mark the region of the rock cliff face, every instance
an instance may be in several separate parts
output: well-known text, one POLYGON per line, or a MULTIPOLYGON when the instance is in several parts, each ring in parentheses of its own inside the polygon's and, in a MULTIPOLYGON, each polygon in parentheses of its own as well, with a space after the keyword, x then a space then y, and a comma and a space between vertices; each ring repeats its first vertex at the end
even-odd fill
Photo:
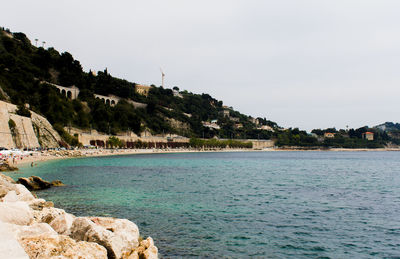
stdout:
POLYGON ((31 118, 20 116, 16 114, 17 106, 6 102, 0 101, 0 147, 13 148, 38 148, 36 147, 52 148, 59 147, 59 142, 61 138, 57 132, 53 128, 46 118, 31 111, 31 118), (9 121, 11 120, 16 124, 10 129, 9 121))
POLYGON ((105 217, 77 217, 53 206, 51 202, 35 198, 23 185, 17 184, 9 177, 0 174, 0 254, 2 259, 14 258, 91 258, 95 259, 104 258, 127 259, 154 259, 158 258, 158 250, 150 236, 145 240, 139 239, 139 228, 130 220, 105 217))

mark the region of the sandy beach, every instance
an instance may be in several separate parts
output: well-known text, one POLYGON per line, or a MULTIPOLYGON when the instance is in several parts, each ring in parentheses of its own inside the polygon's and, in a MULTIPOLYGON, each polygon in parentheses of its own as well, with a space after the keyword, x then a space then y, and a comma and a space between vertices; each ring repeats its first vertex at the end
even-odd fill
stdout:
POLYGON ((83 157, 96 157, 118 155, 148 154, 177 153, 209 152, 279 152, 298 151, 343 152, 366 152, 377 151, 381 152, 386 151, 400 151, 400 148, 390 148, 368 149, 348 149, 342 148, 320 149, 311 149, 289 148, 271 148, 260 150, 248 149, 207 149, 203 150, 195 149, 90 149, 68 150, 33 151, 29 155, 17 156, 14 160, 10 157, 8 160, 9 164, 17 167, 29 165, 31 164, 36 165, 39 163, 51 160, 64 159, 83 157))
POLYGON ((65 159, 77 158, 86 157, 98 157, 105 156, 122 155, 145 154, 179 153, 206 152, 240 152, 261 151, 259 150, 235 149, 208 149, 204 150, 192 149, 81 149, 77 150, 61 150, 39 151, 35 151, 28 155, 19 156, 14 159, 14 164, 12 158, 8 159, 9 164, 17 167, 20 166, 24 166, 32 164, 36 165, 39 163, 52 160, 65 159))

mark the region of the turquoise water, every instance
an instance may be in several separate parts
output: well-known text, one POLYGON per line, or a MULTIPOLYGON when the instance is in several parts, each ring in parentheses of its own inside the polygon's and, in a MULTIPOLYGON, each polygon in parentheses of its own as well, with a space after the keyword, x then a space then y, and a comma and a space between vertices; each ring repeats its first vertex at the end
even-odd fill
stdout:
POLYGON ((153 237, 163 257, 215 257, 222 256, 236 258, 258 257, 263 258, 385 258, 400 257, 400 153, 394 152, 244 152, 240 153, 210 153, 158 154, 76 159, 47 162, 33 168, 27 167, 22 169, 24 175, 38 175, 48 180, 61 179, 67 186, 38 192, 38 196, 53 201, 57 206, 77 215, 94 215, 127 218, 137 223, 144 237, 149 235, 153 237))

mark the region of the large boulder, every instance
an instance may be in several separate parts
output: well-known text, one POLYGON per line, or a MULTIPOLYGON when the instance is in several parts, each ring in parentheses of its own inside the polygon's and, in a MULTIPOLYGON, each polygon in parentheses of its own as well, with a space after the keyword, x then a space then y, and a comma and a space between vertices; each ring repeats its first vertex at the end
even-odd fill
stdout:
POLYGON ((8 176, 4 175, 0 173, 0 198, 5 196, 9 191, 14 190, 15 190, 15 183, 13 179, 8 176))
POLYGON ((16 191, 12 190, 13 191, 9 191, 3 198, 3 202, 14 202, 18 201, 18 194, 17 196, 16 191))
POLYGON ((15 184, 14 187, 15 190, 18 195, 18 200, 21 201, 31 201, 35 200, 35 198, 32 194, 24 185, 20 184, 15 184))
POLYGON ((107 251, 108 258, 126 258, 138 245, 139 232, 137 226, 133 223, 127 220, 116 219, 112 218, 89 218, 79 217, 75 219, 71 228, 71 237, 76 240, 95 242, 105 247, 107 251))
POLYGON ((0 202, 0 220, 6 223, 8 223, 20 225, 29 225, 34 219, 33 212, 32 210, 26 202, 18 201, 16 202, 0 202))
POLYGON ((73 222, 75 218, 72 214, 66 213, 64 210, 56 208, 43 208, 41 212, 36 215, 36 219, 38 222, 42 222, 47 223, 59 234, 69 235, 73 222))
POLYGON ((123 241, 127 243, 132 243, 136 248, 139 244, 139 230, 136 224, 126 219, 118 219, 110 217, 90 217, 89 219, 92 221, 96 224, 103 227, 108 230, 112 232, 116 235, 120 237, 123 241))
POLYGON ((28 256, 15 237, 15 234, 9 228, 6 224, 1 221, 0 222, 0 252, 1 258, 8 259, 29 259, 29 257, 28 256))
POLYGON ((11 177, 0 173, 0 183, 4 181, 15 184, 15 182, 11 177))
POLYGON ((77 242, 69 237, 64 235, 51 235, 43 234, 43 235, 28 237, 21 238, 20 243, 30 258, 74 258, 97 259, 107 259, 107 252, 105 248, 95 243, 89 242, 85 242, 81 241, 77 242))
POLYGON ((14 190, 10 190, 3 198, 3 201, 8 202, 25 201, 29 203, 34 201, 35 199, 31 192, 28 191, 24 186, 19 184, 16 184, 13 186, 14 190))

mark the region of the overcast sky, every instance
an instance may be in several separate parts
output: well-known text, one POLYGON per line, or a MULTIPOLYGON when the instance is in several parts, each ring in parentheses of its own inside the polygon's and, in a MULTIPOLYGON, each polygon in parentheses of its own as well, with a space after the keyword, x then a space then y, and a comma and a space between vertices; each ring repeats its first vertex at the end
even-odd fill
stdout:
POLYGON ((113 1, 69 0, 14 0, 1 3, 0 25, 14 32, 22 31, 32 40, 46 41, 46 47, 53 47, 62 52, 67 51, 80 61, 85 70, 103 70, 107 67, 112 75, 137 83, 161 85, 160 66, 164 71, 166 88, 176 86, 194 93, 207 93, 240 111, 254 117, 265 117, 285 127, 298 127, 305 129, 335 127, 339 128, 352 127, 371 126, 387 121, 400 122, 400 1, 378 0, 337 0, 333 1, 317 0, 204 0, 200 1, 180 0, 113 1))

